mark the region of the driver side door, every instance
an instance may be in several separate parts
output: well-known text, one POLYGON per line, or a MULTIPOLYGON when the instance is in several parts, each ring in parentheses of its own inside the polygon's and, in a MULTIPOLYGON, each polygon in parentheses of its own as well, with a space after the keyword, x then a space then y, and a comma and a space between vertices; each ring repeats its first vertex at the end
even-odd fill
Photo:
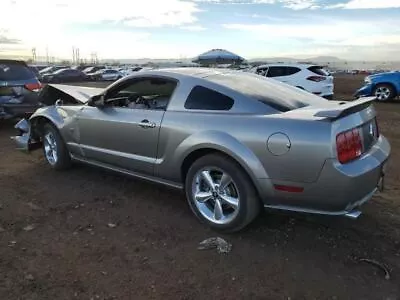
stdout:
MULTIPOLYGON (((153 175, 157 156, 157 148, 160 129, 165 110, 146 108, 139 109, 135 108, 129 108, 123 105, 107 105, 103 107, 85 106, 81 111, 78 117, 78 121, 80 133, 80 146, 83 152, 85 159, 121 169, 142 173, 148 175, 153 175)), ((121 83, 105 95, 105 101, 130 93, 136 94, 147 93, 151 92, 151 79, 147 78, 140 78, 121 83), (143 86, 146 86, 145 91, 143 91, 143 86)))

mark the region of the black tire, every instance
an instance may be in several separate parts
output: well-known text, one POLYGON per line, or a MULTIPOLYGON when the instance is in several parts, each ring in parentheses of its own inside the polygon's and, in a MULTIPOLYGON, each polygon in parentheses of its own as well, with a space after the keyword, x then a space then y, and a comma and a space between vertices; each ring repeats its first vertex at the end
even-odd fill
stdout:
POLYGON ((223 232, 235 232, 241 230, 256 218, 260 211, 260 205, 261 203, 255 188, 251 180, 248 175, 238 163, 232 159, 224 155, 218 154, 210 154, 200 158, 193 163, 189 169, 186 176, 185 187, 186 196, 189 203, 190 208, 200 221, 215 230, 223 232), (229 223, 223 224, 217 224, 204 217, 196 205, 192 190, 196 175, 203 169, 208 167, 216 168, 228 174, 232 179, 238 191, 239 199, 239 204, 236 215, 229 223))
POLYGON ((392 100, 396 97, 396 93, 394 88, 392 85, 388 84, 379 84, 374 88, 373 93, 373 95, 376 96, 376 100, 379 101, 383 102, 392 100), (381 89, 382 91, 382 96, 384 92, 385 91, 387 91, 387 96, 384 96, 383 95, 381 99, 377 94, 381 89))
POLYGON ((43 145, 43 150, 44 156, 50 167, 56 170, 63 170, 68 169, 71 165, 71 159, 67 148, 58 130, 54 125, 50 123, 46 123, 43 128, 43 133, 42 137, 43 145), (51 162, 46 154, 46 143, 45 139, 48 134, 50 134, 54 137, 56 153, 57 158, 55 161, 51 162))

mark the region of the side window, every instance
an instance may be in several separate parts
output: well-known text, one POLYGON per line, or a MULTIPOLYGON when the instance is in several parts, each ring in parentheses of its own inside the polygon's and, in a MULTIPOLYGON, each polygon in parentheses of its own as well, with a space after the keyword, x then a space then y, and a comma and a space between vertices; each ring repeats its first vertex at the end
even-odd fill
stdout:
POLYGON ((130 80, 122 84, 107 92, 105 100, 109 106, 120 107, 135 109, 166 110, 171 97, 177 85, 177 81, 160 78, 144 78, 142 79, 130 80))
POLYGON ((258 68, 256 72, 257 74, 262 76, 266 76, 266 75, 268 72, 268 67, 263 67, 265 68, 258 68))
POLYGON ((275 77, 286 76, 286 67, 277 66, 273 66, 269 68, 267 75, 267 77, 275 77))
POLYGON ((286 70, 286 76, 292 75, 297 73, 301 71, 301 69, 296 67, 287 67, 286 70))
POLYGON ((184 105, 185 109, 211 110, 223 110, 225 111, 231 109, 234 103, 233 99, 223 94, 213 90, 200 86, 195 86, 190 93, 184 105))

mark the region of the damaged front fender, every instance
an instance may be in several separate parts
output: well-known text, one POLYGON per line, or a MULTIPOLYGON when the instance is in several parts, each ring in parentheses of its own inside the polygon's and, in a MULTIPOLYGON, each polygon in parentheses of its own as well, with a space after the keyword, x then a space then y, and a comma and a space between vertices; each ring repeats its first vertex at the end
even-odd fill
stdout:
POLYGON ((29 152, 33 150, 35 150, 41 147, 41 142, 39 141, 33 140, 31 136, 31 126, 29 121, 25 119, 21 119, 14 127, 19 131, 19 135, 13 136, 10 138, 15 141, 16 147, 17 149, 25 152, 29 152))

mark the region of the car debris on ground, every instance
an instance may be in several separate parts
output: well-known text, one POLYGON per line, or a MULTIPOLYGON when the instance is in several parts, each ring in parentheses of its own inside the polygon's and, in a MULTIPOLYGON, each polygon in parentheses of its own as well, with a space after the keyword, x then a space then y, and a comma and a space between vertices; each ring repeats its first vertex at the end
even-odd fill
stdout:
POLYGON ((207 239, 206 239, 199 243, 198 250, 207 250, 216 248, 218 253, 222 254, 223 253, 225 254, 230 252, 232 248, 232 245, 223 239, 219 237, 212 237, 207 239))

